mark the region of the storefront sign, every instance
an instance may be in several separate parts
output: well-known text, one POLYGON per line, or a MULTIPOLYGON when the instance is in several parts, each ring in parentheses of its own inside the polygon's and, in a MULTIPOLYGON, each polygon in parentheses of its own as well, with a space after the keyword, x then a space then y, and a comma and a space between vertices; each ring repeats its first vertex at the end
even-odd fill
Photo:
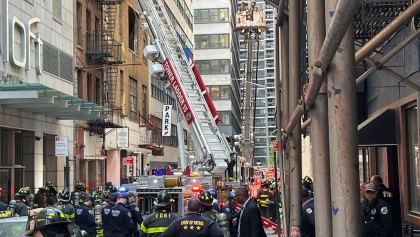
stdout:
POLYGON ((123 165, 130 165, 134 164, 134 158, 131 156, 127 156, 129 157, 124 157, 123 160, 123 165))
POLYGON ((120 148, 128 148, 129 146, 129 128, 117 128, 117 147, 120 148))
POLYGON ((69 150, 68 137, 64 136, 56 136, 55 139, 55 156, 62 156, 66 157, 69 156, 68 152, 69 150))
POLYGON ((173 68, 169 60, 167 58, 163 63, 164 69, 169 82, 171 85, 173 92, 184 115, 184 117, 189 125, 191 124, 194 119, 194 117, 190 106, 186 96, 182 88, 181 84, 176 76, 173 68))
POLYGON ((8 0, 2 0, 2 44, 3 60, 7 61, 9 60, 13 65, 30 70, 31 46, 33 40, 35 47, 35 68, 38 75, 42 75, 42 50, 41 50, 43 43, 39 34, 40 20, 39 18, 29 18, 24 22, 14 15, 9 17, 8 0), (33 26, 37 26, 39 32, 32 32, 33 26), (20 44, 15 43, 20 41, 20 44))
POLYGON ((162 124, 162 136, 171 136, 171 115, 172 105, 163 105, 163 109, 162 124))

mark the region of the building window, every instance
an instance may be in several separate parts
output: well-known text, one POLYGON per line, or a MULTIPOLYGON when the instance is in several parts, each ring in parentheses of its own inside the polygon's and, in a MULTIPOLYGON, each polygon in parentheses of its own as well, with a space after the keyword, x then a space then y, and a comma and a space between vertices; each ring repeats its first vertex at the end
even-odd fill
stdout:
POLYGON ((76 17, 77 30, 76 35, 77 33, 77 45, 82 47, 83 45, 83 39, 81 25, 83 24, 81 23, 82 17, 82 7, 80 2, 77 2, 76 6, 76 10, 77 18, 76 17))
POLYGON ((93 99, 93 95, 92 91, 93 87, 92 82, 93 84, 92 79, 92 75, 93 74, 89 73, 87 75, 87 97, 88 101, 92 101, 93 99))
POLYGON ((52 14, 54 19, 60 21, 62 20, 62 0, 52 0, 52 14))
POLYGON ((229 73, 230 60, 226 59, 219 59, 217 60, 200 60, 196 61, 198 65, 200 71, 202 75, 218 74, 222 74, 229 73))
POLYGON ((229 34, 207 34, 203 35, 196 35, 195 37, 196 49, 213 49, 224 48, 228 48, 230 47, 229 42, 229 34))
POLYGON ((95 91, 95 101, 97 104, 101 104, 101 93, 102 89, 101 84, 102 86, 101 80, 100 78, 96 78, 95 91))
POLYGON ((218 112, 219 117, 222 121, 222 124, 231 124, 231 120, 232 112, 230 111, 220 111, 222 112, 218 112))
POLYGON ((408 155, 409 179, 409 211, 420 215, 420 168, 418 144, 418 128, 417 124, 418 122, 417 111, 417 107, 412 107, 407 109, 406 113, 407 119, 407 143, 408 147, 407 151, 408 155))
POLYGON ((129 37, 129 47, 132 51, 136 52, 137 44, 137 16, 133 9, 129 7, 128 12, 129 19, 128 19, 129 37))
POLYGON ((82 70, 77 70, 77 81, 78 97, 82 99, 83 99, 83 74, 82 70))
POLYGON ((130 86, 129 95, 130 96, 129 101, 130 119, 135 120, 137 117, 137 82, 134 78, 130 77, 128 78, 130 79, 129 86, 130 86))
POLYGON ((227 8, 225 9, 199 9, 194 11, 194 23, 198 24, 215 23, 223 23, 228 22, 229 18, 228 10, 227 8))
POLYGON ((226 100, 230 99, 230 93, 231 89, 230 86, 211 86, 207 87, 208 92, 209 90, 210 96, 211 98, 215 100, 226 100))
POLYGON ((143 94, 143 100, 142 111, 142 115, 147 115, 147 106, 148 102, 147 98, 148 98, 147 88, 146 86, 142 86, 143 94))

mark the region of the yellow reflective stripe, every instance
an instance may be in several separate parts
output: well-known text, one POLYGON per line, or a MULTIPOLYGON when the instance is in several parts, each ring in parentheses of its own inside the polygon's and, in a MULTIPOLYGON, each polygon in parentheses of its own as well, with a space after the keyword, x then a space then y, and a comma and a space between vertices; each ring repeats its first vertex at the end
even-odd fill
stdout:
POLYGON ((152 227, 147 229, 147 233, 151 234, 156 233, 162 233, 166 231, 167 227, 152 227))
POLYGON ((140 230, 144 232, 145 233, 147 233, 147 229, 144 225, 144 223, 142 223, 140 227, 140 230))

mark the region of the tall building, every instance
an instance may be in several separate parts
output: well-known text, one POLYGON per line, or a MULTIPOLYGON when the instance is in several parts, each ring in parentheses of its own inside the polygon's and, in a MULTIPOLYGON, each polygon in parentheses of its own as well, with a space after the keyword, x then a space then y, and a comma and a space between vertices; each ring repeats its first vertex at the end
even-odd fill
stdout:
POLYGON ((241 120, 240 101, 239 78, 238 68, 239 64, 237 48, 238 45, 237 36, 233 31, 234 27, 234 7, 235 9, 234 1, 226 0, 215 0, 211 1, 205 0, 197 0, 193 2, 194 14, 194 60, 197 63, 208 91, 215 105, 222 122, 219 126, 222 133, 226 136, 231 136, 240 133, 241 120))
POLYGON ((93 189, 104 184, 108 180, 117 185, 123 182, 128 182, 140 175, 148 149, 140 148, 141 139, 146 133, 146 128, 140 127, 139 123, 140 117, 148 115, 150 89, 149 84, 148 63, 143 54, 143 49, 148 40, 144 30, 140 25, 140 18, 141 10, 137 0, 112 1, 98 0, 81 0, 75 2, 75 45, 77 84, 78 97, 101 105, 107 109, 107 116, 102 119, 90 120, 86 123, 76 121, 77 130, 75 163, 77 168, 75 178, 85 183, 88 188, 93 189))
MULTIPOLYGON (((83 105, 88 102, 73 96, 73 72, 74 68, 73 35, 73 1, 52 0, 48 1, 37 0, 15 1, 2 0, 0 14, 1 19, 0 76, 0 148, 0 185, 3 190, 2 201, 8 202, 21 187, 25 186, 31 187, 32 191, 44 186, 47 181, 51 181, 61 189, 65 183, 65 173, 66 157, 73 157, 74 132, 73 119, 85 120, 102 117, 101 107, 93 103, 89 106, 98 112, 92 113, 83 105), (62 145, 55 149, 57 144, 62 145)), ((68 165, 70 185, 72 184, 74 164, 71 160, 68 165)))
MULTIPOLYGON (((265 165, 269 161, 271 141, 275 139, 275 132, 276 127, 275 118, 275 84, 274 41, 274 30, 276 10, 271 6, 267 4, 262 0, 257 0, 257 6, 261 9, 263 9, 266 14, 267 31, 262 33, 260 43, 253 43, 253 64, 253 73, 252 79, 254 91, 252 97, 257 96, 254 104, 255 108, 255 119, 253 118, 255 122, 254 133, 255 144, 254 155, 254 162, 260 162, 261 165, 265 165)), ((243 41, 243 36, 239 36, 240 40, 240 72, 241 78, 245 78, 246 74, 247 46, 247 42, 243 41)))

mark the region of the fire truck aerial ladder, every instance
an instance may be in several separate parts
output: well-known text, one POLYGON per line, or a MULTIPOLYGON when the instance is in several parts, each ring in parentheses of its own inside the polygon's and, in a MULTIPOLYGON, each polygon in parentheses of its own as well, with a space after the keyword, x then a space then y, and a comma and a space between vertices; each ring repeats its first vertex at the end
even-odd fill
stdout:
POLYGON ((205 87, 196 65, 191 67, 189 61, 186 56, 172 24, 171 20, 162 0, 138 0, 153 38, 153 45, 146 46, 144 52, 145 56, 153 62, 152 67, 152 79, 161 79, 165 73, 167 80, 178 103, 179 108, 184 116, 185 120, 190 127, 195 150, 195 161, 190 164, 193 170, 202 171, 207 171, 213 174, 223 174, 227 168, 230 157, 231 150, 226 138, 222 135, 217 126, 218 118, 217 113, 205 87))

